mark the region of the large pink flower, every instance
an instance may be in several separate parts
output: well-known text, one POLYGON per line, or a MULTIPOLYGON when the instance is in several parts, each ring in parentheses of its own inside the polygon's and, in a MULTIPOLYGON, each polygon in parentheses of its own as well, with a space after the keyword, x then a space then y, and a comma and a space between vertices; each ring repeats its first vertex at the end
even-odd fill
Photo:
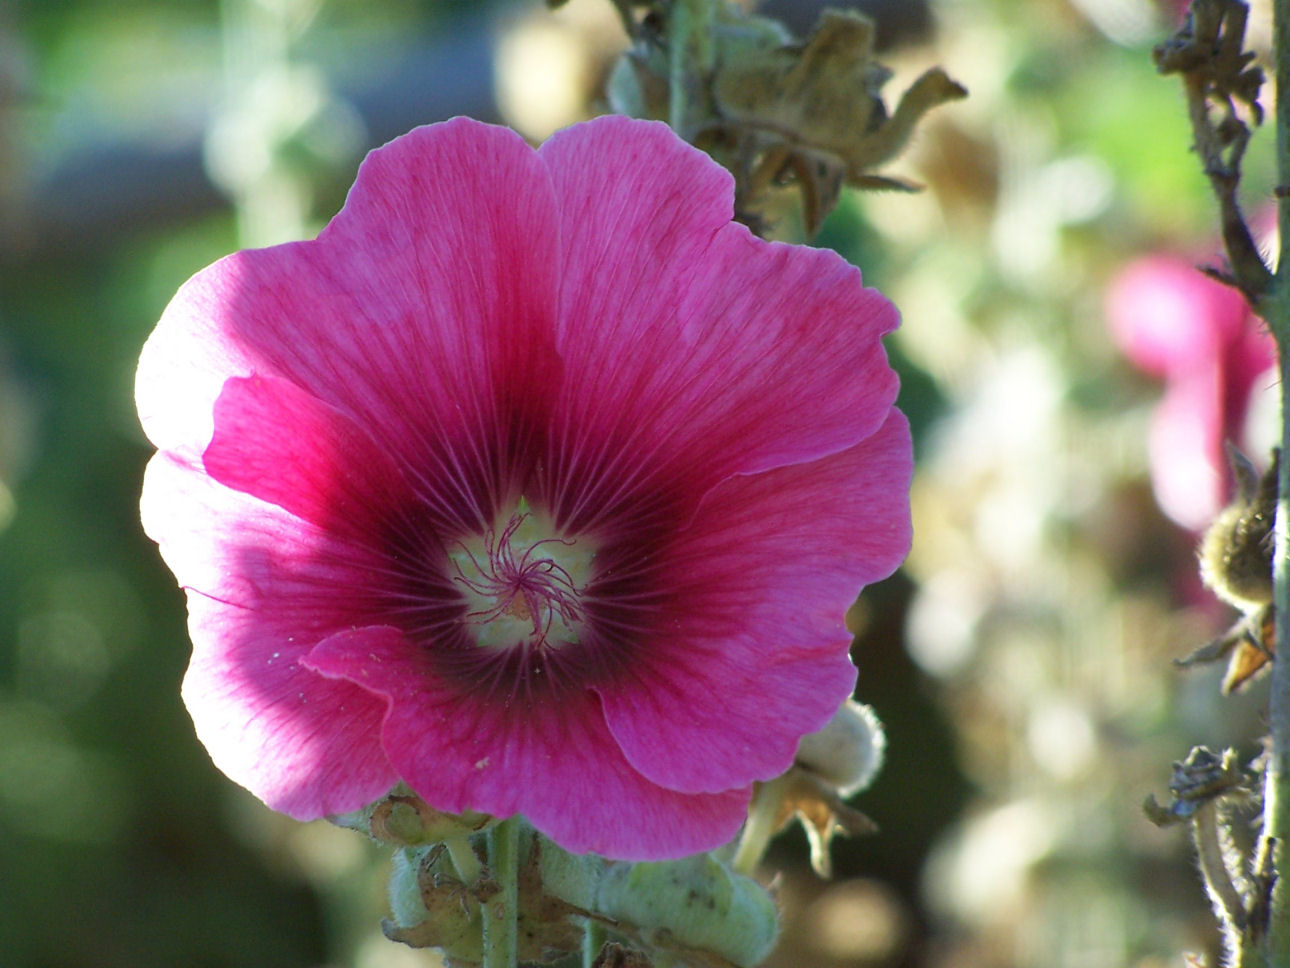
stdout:
POLYGON ((608 117, 561 132, 535 152, 513 133, 463 119, 419 129, 369 155, 342 211, 316 240, 235 254, 199 273, 178 292, 142 353, 136 394, 144 429, 158 447, 142 495, 144 524, 188 593, 193 654, 182 694, 214 763, 273 807, 302 819, 358 808, 402 779, 437 809, 522 815, 566 848, 632 859, 674 856, 718 846, 738 830, 753 783, 786 770, 801 736, 824 725, 855 683, 842 614, 862 585, 890 574, 907 550, 910 443, 879 337, 898 323, 893 307, 832 252, 761 242, 732 220, 732 179, 659 124, 608 117))

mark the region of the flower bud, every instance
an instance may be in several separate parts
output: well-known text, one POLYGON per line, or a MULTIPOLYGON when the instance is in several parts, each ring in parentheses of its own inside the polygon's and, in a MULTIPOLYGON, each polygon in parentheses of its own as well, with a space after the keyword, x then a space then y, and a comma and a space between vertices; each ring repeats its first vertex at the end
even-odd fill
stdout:
POLYGON ((418 875, 421 862, 430 848, 396 850, 393 854, 388 894, 393 923, 401 929, 412 928, 425 921, 430 914, 422 900, 418 879, 418 875))
POLYGON ((886 743, 883 727, 871 708, 848 699, 822 730, 801 738, 796 756, 796 764, 820 776, 836 789, 843 798, 868 787, 882 766, 886 743))
POLYGON ((608 865, 602 858, 592 854, 571 854, 545 838, 540 839, 540 878, 542 890, 579 909, 592 911, 596 909, 598 891, 608 865))
POLYGON ((440 843, 450 838, 475 834, 494 824, 496 820, 488 815, 469 811, 459 815, 434 810, 404 784, 399 784, 386 796, 357 811, 327 818, 333 823, 344 828, 358 830, 383 843, 409 847, 440 843))
POLYGON ((392 918, 382 922, 382 930, 388 938, 417 948, 432 947, 441 949, 452 959, 467 963, 482 961, 482 936, 481 907, 479 900, 464 884, 440 870, 447 852, 437 846, 395 850, 389 892, 392 918))
POLYGON ((597 910, 606 916, 640 928, 643 939, 662 948, 681 946, 715 953, 739 966, 756 965, 770 953, 777 936, 777 912, 768 894, 752 879, 735 874, 709 855, 705 854, 668 862, 616 863, 607 866, 600 888, 597 910))

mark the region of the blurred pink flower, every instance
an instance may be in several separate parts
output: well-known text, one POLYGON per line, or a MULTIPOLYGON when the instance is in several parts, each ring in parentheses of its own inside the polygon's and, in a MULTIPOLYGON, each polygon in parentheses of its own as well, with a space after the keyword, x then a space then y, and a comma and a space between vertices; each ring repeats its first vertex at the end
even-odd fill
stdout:
POLYGON ((136 395, 144 429, 157 446, 141 499, 146 529, 187 591, 194 652, 182 691, 200 737, 221 770, 275 808, 302 819, 357 809, 403 780, 437 809, 523 815, 565 848, 630 859, 675 856, 715 847, 737 832, 754 782, 789 768, 799 737, 825 725, 855 684, 842 615, 862 585, 893 572, 909 547, 910 439, 879 337, 897 325, 896 310, 833 252, 762 242, 733 222, 731 177, 660 124, 608 117, 560 132, 535 152, 511 132, 463 119, 419 129, 368 156, 343 210, 316 240, 235 254, 199 273, 178 292, 142 353, 136 395))
POLYGON ((1165 395, 1152 416, 1148 445, 1153 488, 1161 508, 1178 523, 1194 531, 1204 528, 1227 502, 1230 487, 1224 443, 1228 440, 1245 447, 1245 427, 1252 395, 1271 386, 1274 344, 1239 292, 1211 278, 1180 257, 1153 254, 1133 262, 1120 273, 1108 289, 1105 310, 1113 337, 1131 361, 1144 372, 1165 379, 1165 395))

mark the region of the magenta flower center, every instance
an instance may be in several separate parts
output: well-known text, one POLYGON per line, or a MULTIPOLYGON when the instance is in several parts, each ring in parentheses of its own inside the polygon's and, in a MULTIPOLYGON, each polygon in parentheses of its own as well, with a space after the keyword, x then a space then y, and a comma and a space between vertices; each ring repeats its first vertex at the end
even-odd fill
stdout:
POLYGON ((453 568, 452 580, 462 590, 468 606, 463 621, 478 645, 487 648, 554 648, 577 642, 585 614, 581 598, 588 582, 595 549, 587 539, 556 535, 546 522, 527 509, 524 501, 501 529, 489 529, 484 535, 460 542, 449 555, 453 568))

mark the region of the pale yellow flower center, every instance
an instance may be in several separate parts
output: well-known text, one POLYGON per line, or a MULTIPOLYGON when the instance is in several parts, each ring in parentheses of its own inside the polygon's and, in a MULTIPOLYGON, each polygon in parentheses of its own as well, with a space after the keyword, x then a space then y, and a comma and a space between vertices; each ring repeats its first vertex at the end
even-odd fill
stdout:
POLYGON ((453 580, 462 591, 468 607, 463 620, 479 647, 508 648, 519 646, 543 648, 578 642, 585 616, 582 595, 590 578, 595 549, 592 541, 557 534, 549 521, 522 502, 502 526, 459 542, 448 552, 455 571, 453 580))

